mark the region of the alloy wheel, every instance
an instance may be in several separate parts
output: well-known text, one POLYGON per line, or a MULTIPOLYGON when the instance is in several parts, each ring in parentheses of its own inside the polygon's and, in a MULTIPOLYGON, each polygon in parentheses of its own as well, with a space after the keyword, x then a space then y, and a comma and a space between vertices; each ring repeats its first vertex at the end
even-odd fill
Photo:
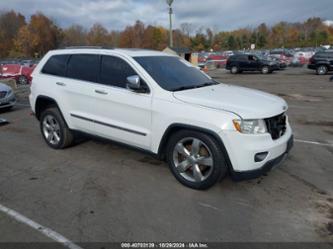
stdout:
POLYGON ((42 126, 43 130, 43 134, 46 139, 50 144, 55 145, 59 144, 61 138, 60 131, 60 127, 58 121, 51 115, 46 115, 43 120, 42 126))
POLYGON ((325 66, 320 66, 318 69, 318 73, 319 75, 323 75, 327 73, 327 70, 325 66))
POLYGON ((20 76, 18 80, 18 83, 22 85, 24 85, 28 84, 28 81, 26 77, 24 76, 20 76))
POLYGON ((173 162, 176 169, 181 176, 187 180, 193 182, 201 182, 207 179, 211 174, 213 170, 214 164, 213 156, 209 148, 204 142, 197 138, 191 137, 181 139, 174 148, 173 153, 173 162))

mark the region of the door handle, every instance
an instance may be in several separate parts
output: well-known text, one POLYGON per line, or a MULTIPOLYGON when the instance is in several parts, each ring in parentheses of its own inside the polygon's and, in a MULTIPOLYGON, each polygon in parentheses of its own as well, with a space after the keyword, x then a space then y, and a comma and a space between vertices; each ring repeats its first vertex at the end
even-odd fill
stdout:
POLYGON ((95 90, 95 93, 106 95, 109 94, 105 91, 101 90, 95 90))
POLYGON ((56 82, 57 85, 62 86, 66 86, 66 84, 61 82, 56 82))

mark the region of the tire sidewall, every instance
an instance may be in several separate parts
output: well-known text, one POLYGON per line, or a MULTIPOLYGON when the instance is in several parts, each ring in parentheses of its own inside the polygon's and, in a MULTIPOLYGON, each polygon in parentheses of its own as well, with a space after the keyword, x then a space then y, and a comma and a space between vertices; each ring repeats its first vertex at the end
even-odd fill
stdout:
POLYGON ((170 169, 172 173, 176 178, 179 182, 188 187, 201 190, 207 189, 214 185, 217 182, 224 177, 227 172, 227 168, 224 157, 219 146, 217 142, 214 138, 210 136, 200 132, 183 130, 183 131, 178 132, 171 137, 168 143, 166 152, 167 156, 167 161, 170 169), (180 175, 174 163, 173 158, 173 152, 174 148, 178 142, 182 139, 187 137, 192 137, 197 138, 203 141, 209 148, 212 154, 213 160, 213 170, 211 174, 208 178, 201 182, 192 182, 187 180, 180 175))
POLYGON ((64 139, 64 134, 65 124, 59 112, 56 108, 50 108, 52 109, 48 109, 43 112, 40 118, 40 130, 42 134, 43 138, 48 145, 49 146, 55 149, 59 149, 63 147, 64 139), (53 117, 58 122, 60 129, 60 140, 58 144, 51 144, 46 138, 43 131, 43 124, 44 118, 48 115, 49 115, 53 117))

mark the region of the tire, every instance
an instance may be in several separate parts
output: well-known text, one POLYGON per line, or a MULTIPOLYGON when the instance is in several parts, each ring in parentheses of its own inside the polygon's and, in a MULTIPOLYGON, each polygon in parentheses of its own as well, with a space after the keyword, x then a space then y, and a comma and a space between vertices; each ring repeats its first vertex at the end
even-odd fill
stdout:
POLYGON ((200 132, 188 130, 181 130, 172 135, 169 140, 166 148, 167 162, 172 173, 179 182, 188 187, 200 190, 208 189, 225 176, 228 168, 224 157, 218 142, 211 136, 200 132))
POLYGON ((26 76, 22 75, 20 75, 17 80, 17 84, 23 85, 27 85, 28 83, 28 78, 26 76))
POLYGON ((51 148, 56 149, 63 149, 73 144, 74 140, 74 136, 73 132, 69 129, 62 116, 58 108, 54 107, 51 107, 42 112, 40 119, 40 129, 43 137, 45 141, 51 148))
POLYGON ((237 74, 239 71, 238 67, 236 66, 232 66, 230 70, 231 74, 237 74))
POLYGON ((263 74, 267 74, 270 73, 270 70, 268 66, 263 66, 261 70, 262 75, 263 74))
POLYGON ((326 75, 328 71, 328 69, 325 65, 321 65, 317 67, 316 71, 317 75, 326 75))

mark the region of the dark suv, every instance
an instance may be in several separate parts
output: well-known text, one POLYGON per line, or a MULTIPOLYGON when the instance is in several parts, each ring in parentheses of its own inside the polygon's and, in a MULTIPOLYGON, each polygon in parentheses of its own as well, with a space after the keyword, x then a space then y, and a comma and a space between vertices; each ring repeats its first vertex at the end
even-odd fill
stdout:
POLYGON ((331 52, 319 52, 314 55, 310 60, 308 66, 309 70, 310 69, 316 70, 316 73, 319 75, 323 75, 327 74, 328 71, 333 71, 333 51, 329 51, 331 52))
POLYGON ((241 54, 237 55, 236 55, 229 57, 229 58, 226 65, 226 69, 231 71, 230 72, 233 74, 240 73, 244 71, 259 71, 263 73, 264 74, 270 73, 276 70, 279 70, 279 66, 276 62, 269 60, 262 59, 255 55, 241 54))

